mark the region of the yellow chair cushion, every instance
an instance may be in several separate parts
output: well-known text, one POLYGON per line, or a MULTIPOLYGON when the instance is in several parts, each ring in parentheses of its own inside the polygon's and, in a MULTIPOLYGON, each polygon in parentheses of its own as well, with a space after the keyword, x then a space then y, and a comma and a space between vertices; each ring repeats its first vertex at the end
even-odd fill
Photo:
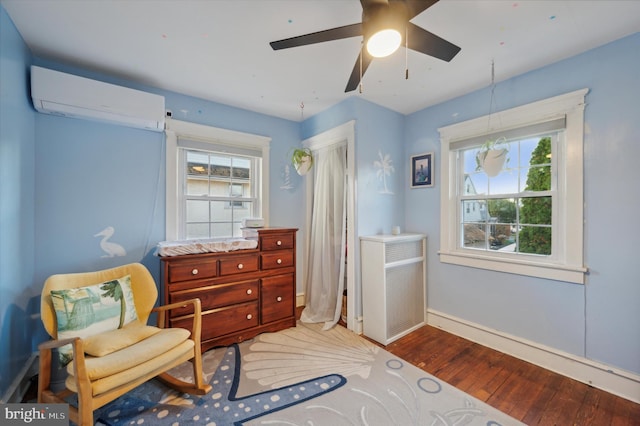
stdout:
MULTIPOLYGON (((115 374, 91 382, 92 395, 95 396, 127 384, 135 380, 146 377, 141 383, 157 375, 161 372, 169 369, 193 358, 194 354, 194 341, 189 339, 184 341, 179 345, 169 350, 154 358, 148 359, 143 363, 138 365, 131 369, 127 369, 115 374)), ((74 392, 78 392, 74 377, 70 374, 65 381, 66 388, 74 392)))
POLYGON ((120 350, 137 343, 161 331, 158 327, 143 325, 135 321, 126 325, 122 328, 87 337, 83 341, 83 347, 85 353, 95 357, 101 357, 120 350))
MULTIPOLYGON (((131 369, 165 353, 189 339, 190 333, 188 330, 180 328, 172 328, 168 329, 158 329, 160 331, 138 343, 101 357, 93 357, 89 356, 85 358, 85 366, 88 376, 91 381, 114 375, 120 372, 131 369)), ((68 374, 73 375, 74 361, 67 366, 68 374)))

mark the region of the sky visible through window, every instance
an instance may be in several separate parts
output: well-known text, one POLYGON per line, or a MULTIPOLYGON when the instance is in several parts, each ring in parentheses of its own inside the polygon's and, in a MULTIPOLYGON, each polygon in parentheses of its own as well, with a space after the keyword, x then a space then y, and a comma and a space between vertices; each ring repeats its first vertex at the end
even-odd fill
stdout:
POLYGON ((543 135, 510 142, 507 144, 509 149, 508 160, 504 167, 503 171, 493 178, 489 178, 484 172, 476 170, 477 165, 476 158, 479 148, 469 149, 464 151, 464 174, 470 177, 474 185, 476 194, 483 195, 514 194, 525 190, 527 174, 532 153, 543 135))

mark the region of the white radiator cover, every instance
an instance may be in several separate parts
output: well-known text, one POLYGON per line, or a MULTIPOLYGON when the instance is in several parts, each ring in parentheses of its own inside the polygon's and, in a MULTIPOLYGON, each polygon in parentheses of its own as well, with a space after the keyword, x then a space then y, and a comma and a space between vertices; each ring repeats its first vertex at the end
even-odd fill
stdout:
POLYGON ((368 337, 386 345, 426 324, 426 236, 422 234, 402 234, 400 235, 381 235, 361 237, 361 264, 363 316, 363 334, 368 337))

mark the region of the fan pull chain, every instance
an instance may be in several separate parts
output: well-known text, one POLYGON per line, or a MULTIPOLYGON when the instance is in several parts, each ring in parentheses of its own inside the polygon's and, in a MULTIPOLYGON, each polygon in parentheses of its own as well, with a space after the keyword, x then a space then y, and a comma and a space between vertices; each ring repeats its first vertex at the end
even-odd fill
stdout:
POLYGON ((490 102, 489 107, 488 126, 487 131, 489 132, 491 129, 491 117, 494 100, 495 84, 495 67, 494 60, 492 60, 491 65, 491 87, 490 102))
POLYGON ((405 27, 405 68, 406 66, 405 73, 405 78, 407 81, 409 77, 408 62, 408 29, 409 28, 405 27))
POLYGON ((359 65, 360 69, 359 71, 360 75, 359 88, 359 93, 362 94, 363 92, 363 83, 362 81, 363 77, 363 73, 362 69, 363 67, 362 63, 363 59, 363 55, 364 49, 363 51, 364 42, 362 42, 361 45, 361 51, 359 57, 359 65))
POLYGON ((304 104, 303 100, 300 104, 301 114, 301 120, 304 120, 304 104))

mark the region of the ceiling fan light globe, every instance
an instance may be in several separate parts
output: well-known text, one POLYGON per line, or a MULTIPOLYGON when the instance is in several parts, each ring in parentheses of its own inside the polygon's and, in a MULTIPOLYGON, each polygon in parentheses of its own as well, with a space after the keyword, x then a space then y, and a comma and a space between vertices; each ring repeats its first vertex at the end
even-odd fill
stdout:
POLYGON ((367 50, 370 55, 377 58, 385 57, 390 55, 398 49, 402 41, 402 37, 399 31, 392 29, 383 29, 370 36, 367 42, 367 50))

